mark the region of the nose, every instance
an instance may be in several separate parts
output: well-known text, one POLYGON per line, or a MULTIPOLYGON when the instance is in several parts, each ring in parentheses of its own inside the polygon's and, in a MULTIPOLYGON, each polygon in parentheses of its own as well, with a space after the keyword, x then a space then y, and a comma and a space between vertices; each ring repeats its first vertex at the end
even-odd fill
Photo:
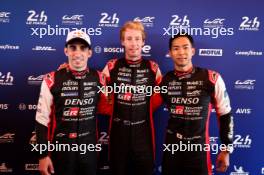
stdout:
POLYGON ((178 53, 179 54, 181 55, 184 54, 184 49, 183 48, 179 48, 178 53))
POLYGON ((74 54, 76 57, 80 57, 81 55, 81 49, 77 47, 75 51, 74 50, 74 54))

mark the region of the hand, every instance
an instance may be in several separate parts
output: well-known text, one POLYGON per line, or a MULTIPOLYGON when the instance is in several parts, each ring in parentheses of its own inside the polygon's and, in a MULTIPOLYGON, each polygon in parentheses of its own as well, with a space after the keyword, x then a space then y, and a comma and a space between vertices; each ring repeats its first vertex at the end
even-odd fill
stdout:
POLYGON ((42 175, 47 175, 54 174, 54 170, 52 162, 49 156, 47 156, 45 157, 40 159, 39 162, 39 170, 41 174, 42 175))
POLYGON ((219 172, 226 172, 226 171, 230 164, 229 161, 229 152, 223 151, 219 153, 217 157, 216 164, 216 170, 219 172))
POLYGON ((66 63, 64 63, 60 65, 58 69, 59 70, 63 69, 68 67, 68 64, 66 63))

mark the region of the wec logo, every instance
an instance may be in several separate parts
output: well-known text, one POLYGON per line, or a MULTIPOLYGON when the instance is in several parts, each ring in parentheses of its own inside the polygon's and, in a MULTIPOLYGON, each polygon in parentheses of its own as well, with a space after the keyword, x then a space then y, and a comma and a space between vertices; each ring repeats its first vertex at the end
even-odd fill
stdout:
POLYGON ((81 21, 83 16, 85 15, 74 15, 72 16, 64 15, 62 19, 65 20, 77 20, 81 21))
POLYGON ((244 81, 238 80, 234 83, 237 85, 254 85, 254 84, 256 80, 246 80, 244 81))

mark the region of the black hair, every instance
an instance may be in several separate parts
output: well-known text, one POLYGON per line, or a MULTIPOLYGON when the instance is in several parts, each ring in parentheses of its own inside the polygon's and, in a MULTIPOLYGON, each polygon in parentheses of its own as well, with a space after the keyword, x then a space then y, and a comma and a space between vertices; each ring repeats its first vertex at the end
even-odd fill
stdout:
POLYGON ((194 41, 192 36, 187 33, 183 34, 180 32, 176 35, 173 35, 169 40, 169 49, 171 49, 173 40, 174 40, 180 37, 184 37, 188 38, 188 39, 190 42, 193 48, 194 46, 194 41))
POLYGON ((72 44, 76 42, 80 42, 90 49, 91 49, 91 46, 84 40, 80 38, 75 38, 71 40, 66 43, 65 46, 66 47, 70 44, 72 44))

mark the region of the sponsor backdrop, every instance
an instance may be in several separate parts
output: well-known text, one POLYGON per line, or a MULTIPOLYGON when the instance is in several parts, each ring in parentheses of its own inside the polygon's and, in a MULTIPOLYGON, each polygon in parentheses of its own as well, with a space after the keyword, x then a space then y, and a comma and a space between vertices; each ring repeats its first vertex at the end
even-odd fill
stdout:
MULTIPOLYGON (((141 21, 146 28, 147 38, 143 50, 143 54, 146 58, 155 60, 160 66, 163 73, 173 69, 173 64, 168 55, 168 41, 169 37, 181 30, 186 31, 193 35, 196 42, 196 52, 193 61, 196 65, 209 68, 220 72, 224 79, 231 99, 235 124, 235 134, 234 138, 235 150, 231 157, 231 164, 226 174, 237 175, 253 175, 264 174, 263 131, 263 98, 264 81, 262 76, 264 63, 263 50, 263 24, 264 20, 263 11, 264 2, 255 0, 234 2, 225 0, 217 2, 203 1, 192 2, 188 0, 184 1, 177 0, 171 1, 109 1, 96 2, 82 1, 37 1, 30 0, 25 2, 16 1, 2 1, 0 8, 0 125, 0 174, 37 174, 38 162, 30 144, 35 142, 34 119, 41 81, 44 74, 58 68, 60 64, 67 61, 63 51, 66 35, 70 30, 81 29, 89 34, 92 40, 93 57, 89 61, 89 66, 101 70, 110 58, 123 56, 124 50, 119 43, 119 30, 126 20, 134 20, 141 21)), ((162 144, 168 115, 162 106, 155 114, 155 120, 157 143, 157 156, 155 174, 159 174, 161 170, 162 144)), ((107 125, 108 117, 99 116, 101 125, 99 142, 105 146, 100 156, 100 174, 108 174, 109 168, 106 156, 108 140, 107 125)), ((210 133, 212 143, 219 143, 216 114, 212 110, 210 133)), ((215 154, 212 154, 213 165, 215 165, 215 154)), ((215 170, 214 166, 214 174, 218 174, 215 170)))

